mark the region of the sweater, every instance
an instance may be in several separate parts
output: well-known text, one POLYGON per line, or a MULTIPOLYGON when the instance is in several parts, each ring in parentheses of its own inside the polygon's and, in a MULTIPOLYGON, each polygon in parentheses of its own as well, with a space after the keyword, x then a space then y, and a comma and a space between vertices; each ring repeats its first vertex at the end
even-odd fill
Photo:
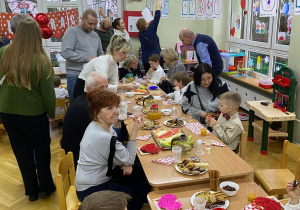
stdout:
MULTIPOLYGON (((110 145, 111 137, 117 135, 111 127, 110 132, 105 130, 100 126, 93 121, 89 125, 86 130, 82 140, 80 144, 80 152, 78 164, 76 173, 75 182, 75 187, 77 191, 83 191, 91 187, 99 185, 104 183, 110 180, 112 178, 106 176, 107 171, 108 167, 108 159, 110 151, 110 145)), ((136 141, 129 141, 127 144, 127 148, 124 147, 121 142, 117 141, 115 146, 116 148, 115 154, 113 160, 113 167, 117 166, 128 165, 133 165, 136 155, 136 141)))
POLYGON ((156 54, 160 55, 161 50, 159 41, 159 37, 157 35, 157 30, 161 14, 161 12, 160 10, 156 10, 153 22, 149 25, 148 29, 142 32, 143 33, 139 32, 138 35, 141 44, 142 56, 142 62, 144 63, 148 63, 148 59, 150 55, 155 53, 156 54), (148 38, 149 40, 145 39, 148 38), (148 41, 150 40, 151 42, 148 41))
POLYGON ((239 143, 240 139, 240 137, 244 129, 240 119, 239 120, 238 112, 237 112, 227 120, 226 119, 222 114, 219 117, 217 121, 218 122, 213 128, 213 134, 229 147, 231 150, 235 150, 237 147, 239 143))
MULTIPOLYGON (((56 101, 54 89, 54 74, 53 69, 49 78, 47 72, 46 74, 46 69, 41 69, 41 76, 38 84, 37 81, 36 66, 35 61, 32 61, 32 67, 30 76, 31 82, 31 90, 26 89, 15 86, 9 86, 5 78, 2 86, 0 86, 0 112, 10 114, 15 114, 29 116, 34 116, 42 114, 46 112, 50 118, 55 118, 55 107, 56 101)), ((0 48, 0 62, 4 51, 5 47, 0 48)), ((0 72, 0 80, 4 75, 0 72)))
POLYGON ((88 74, 89 74, 94 71, 96 71, 102 73, 109 81, 108 90, 113 92, 117 92, 118 78, 118 67, 112 56, 113 55, 108 54, 106 55, 95 58, 85 65, 85 66, 80 74, 78 78, 85 80, 88 74))
POLYGON ((168 66, 169 70, 168 68, 167 76, 170 80, 170 83, 174 86, 172 77, 173 77, 174 74, 180 71, 186 71, 186 68, 185 67, 180 60, 177 60, 172 68, 171 65, 168 66))
POLYGON ((61 53, 62 57, 66 59, 66 70, 67 74, 72 74, 79 75, 82 69, 83 69, 83 65, 89 61, 88 59, 93 56, 96 57, 104 54, 100 40, 99 36, 93 31, 89 33, 85 32, 78 24, 77 26, 71 27, 67 29, 62 39, 62 46, 61 53))
POLYGON ((98 35, 101 41, 103 52, 106 53, 108 46, 110 42, 111 37, 114 35, 114 31, 113 30, 107 31, 109 32, 104 32, 97 29, 94 29, 94 33, 95 31, 98 35))

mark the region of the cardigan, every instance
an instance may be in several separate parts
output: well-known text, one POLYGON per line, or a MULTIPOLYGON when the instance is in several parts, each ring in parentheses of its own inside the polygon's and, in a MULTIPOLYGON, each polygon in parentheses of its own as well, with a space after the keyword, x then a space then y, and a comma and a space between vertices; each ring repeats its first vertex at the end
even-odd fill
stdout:
MULTIPOLYGON (((37 83, 36 65, 34 59, 32 62, 32 67, 30 76, 31 84, 31 91, 25 88, 21 88, 16 86, 9 86, 5 78, 2 86, 0 86, 0 112, 10 114, 15 114, 29 116, 34 116, 42 114, 46 112, 50 118, 55 118, 55 109, 56 101, 54 89, 54 71, 51 72, 50 77, 48 77, 48 73, 46 73, 46 69, 41 69, 41 73, 39 82, 37 83)), ((3 54, 5 47, 1 47, 0 50, 0 61, 3 54)), ((4 75, 0 71, 0 80, 4 75)))

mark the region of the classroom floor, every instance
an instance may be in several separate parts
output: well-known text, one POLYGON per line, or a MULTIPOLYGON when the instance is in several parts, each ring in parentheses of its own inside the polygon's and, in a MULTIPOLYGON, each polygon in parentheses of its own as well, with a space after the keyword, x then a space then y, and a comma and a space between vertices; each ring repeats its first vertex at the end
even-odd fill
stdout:
MULTIPOLYGON (((34 202, 29 202, 28 197, 24 195, 24 189, 20 172, 16 160, 9 143, 8 137, 5 133, 3 141, 0 145, 0 209, 3 210, 54 210, 59 209, 58 205, 57 194, 53 193, 48 199, 40 199, 34 202)), ((280 164, 281 158, 283 141, 277 140, 269 140, 268 155, 260 155, 260 149, 261 133, 255 129, 254 132, 254 142, 247 142, 247 148, 246 161, 252 166, 254 171, 258 169, 271 168, 280 168, 280 164)), ((56 174, 56 170, 59 160, 59 155, 60 147, 59 143, 62 133, 62 127, 58 127, 57 123, 51 126, 51 136, 52 140, 51 145, 51 152, 52 156, 51 163, 51 170, 54 178, 56 174)), ((289 167, 293 173, 295 173, 296 167, 296 162, 289 159, 289 167)), ((242 121, 246 132, 248 129, 248 121, 242 121)), ((147 210, 151 208, 147 205, 145 205, 142 210, 147 210)), ((253 179, 253 173, 251 173, 249 178, 253 179)))

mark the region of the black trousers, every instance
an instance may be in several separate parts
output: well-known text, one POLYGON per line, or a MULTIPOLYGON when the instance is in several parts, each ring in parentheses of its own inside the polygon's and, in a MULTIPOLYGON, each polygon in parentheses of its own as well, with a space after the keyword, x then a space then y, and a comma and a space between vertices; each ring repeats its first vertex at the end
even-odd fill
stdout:
POLYGON ((51 173, 50 166, 51 155, 50 148, 50 141, 51 143, 48 118, 46 113, 35 116, 27 116, 12 114, 0 113, 4 127, 7 131, 11 145, 19 166, 22 176, 25 188, 25 195, 36 195, 40 192, 45 192, 51 190, 54 185, 51 173))
POLYGON ((76 84, 75 84, 73 92, 73 100, 84 93, 85 80, 83 80, 79 78, 77 78, 76 84))

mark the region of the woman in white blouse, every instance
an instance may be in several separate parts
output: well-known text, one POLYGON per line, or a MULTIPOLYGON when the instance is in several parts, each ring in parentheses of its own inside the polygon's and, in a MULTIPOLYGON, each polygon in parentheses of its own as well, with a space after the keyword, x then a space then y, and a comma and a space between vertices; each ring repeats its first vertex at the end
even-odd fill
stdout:
POLYGON ((93 59, 85 65, 78 78, 74 88, 73 97, 74 99, 84 93, 84 88, 85 80, 88 74, 95 71, 102 73, 109 80, 109 84, 107 89, 113 92, 117 92, 119 90, 130 90, 139 88, 135 83, 123 84, 118 85, 118 67, 117 63, 124 61, 128 57, 128 53, 130 52, 132 48, 130 44, 126 40, 120 36, 114 35, 111 39, 107 51, 107 55, 97 57, 93 59))
POLYGON ((130 42, 130 38, 129 34, 126 29, 126 25, 123 20, 122 18, 116 18, 112 24, 112 26, 114 29, 114 34, 117 35, 118 35, 124 38, 129 44, 130 42))

